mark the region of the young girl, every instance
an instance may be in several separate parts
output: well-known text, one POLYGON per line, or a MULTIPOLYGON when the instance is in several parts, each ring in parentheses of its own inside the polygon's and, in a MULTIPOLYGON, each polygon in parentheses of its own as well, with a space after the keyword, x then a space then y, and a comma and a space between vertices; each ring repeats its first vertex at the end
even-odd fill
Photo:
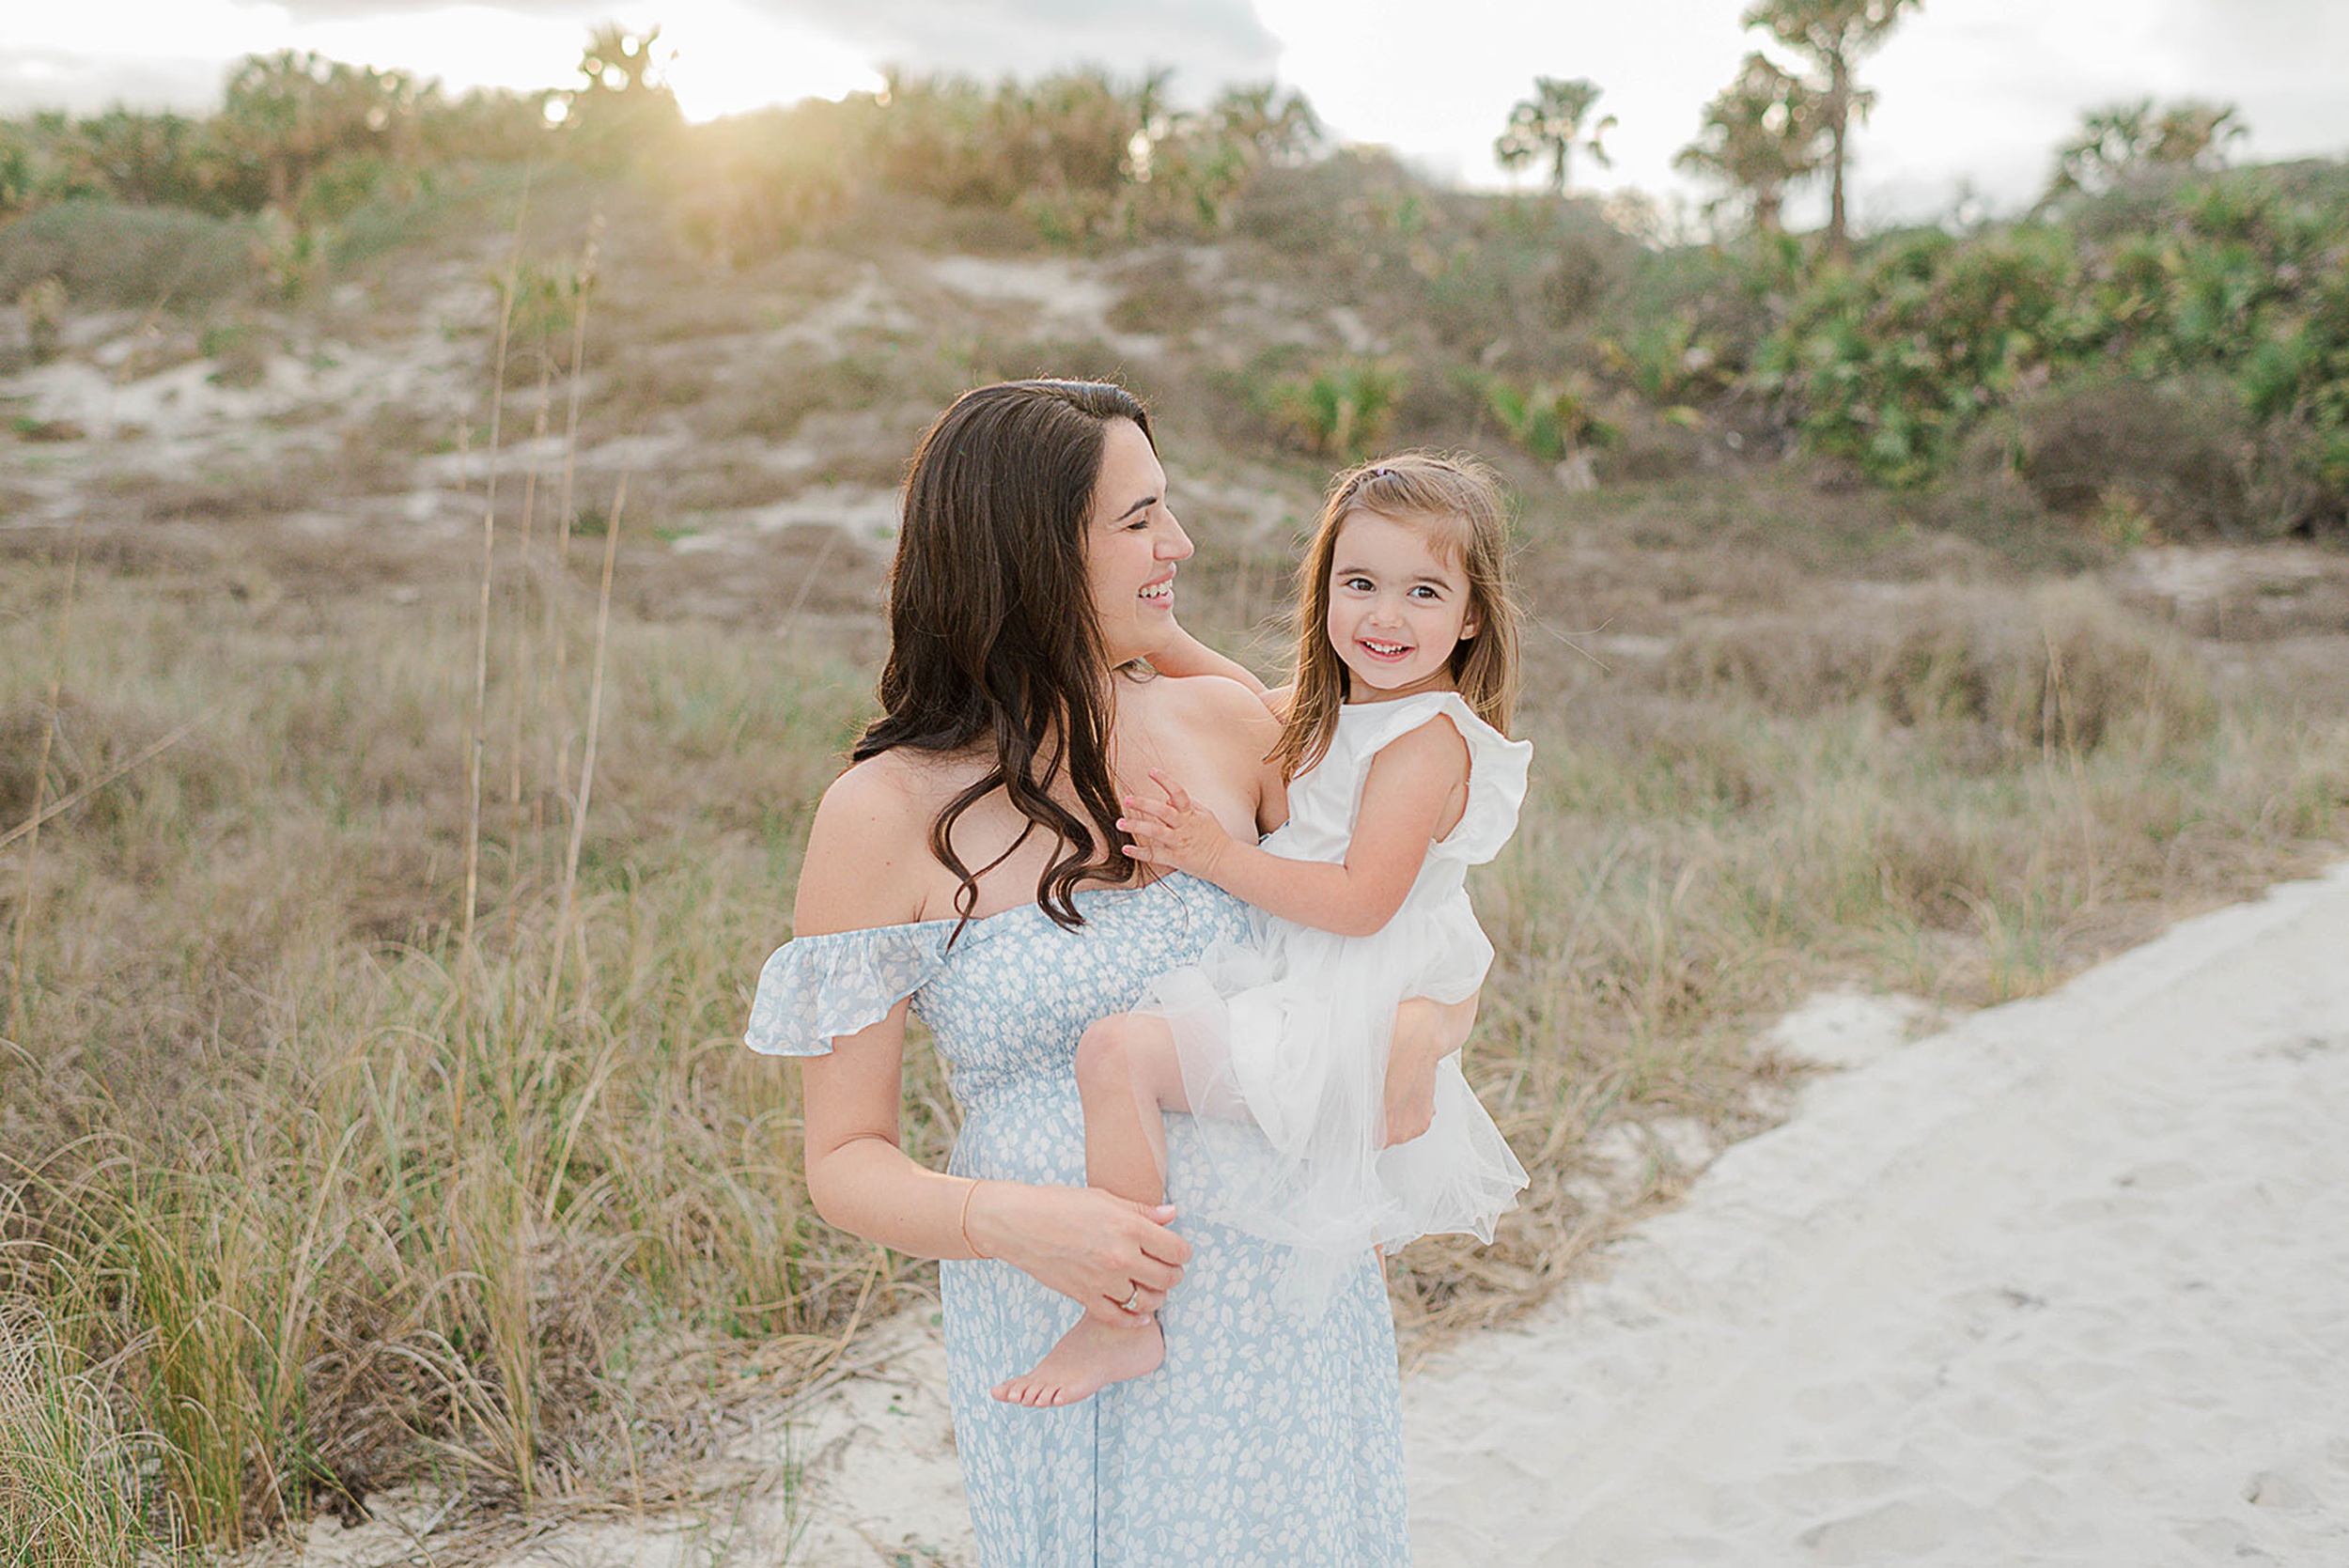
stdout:
MULTIPOLYGON (((1252 943, 1212 948, 1197 967, 1159 977, 1140 1010, 1096 1023, 1077 1051, 1089 1184, 1150 1203, 1163 1195, 1167 1110, 1195 1111, 1214 1200, 1192 1213, 1295 1248, 1284 1294, 1299 1311, 1314 1311, 1346 1259, 1428 1233, 1471 1232, 1484 1240, 1528 1178, 1450 1057, 1439 1068, 1433 1126, 1417 1140, 1386 1148, 1385 1078, 1395 1005, 1407 996, 1456 1003, 1477 992, 1493 955, 1464 893, 1466 867, 1491 860, 1514 830, 1532 747, 1503 735, 1517 682, 1517 625, 1505 582, 1502 499, 1481 462, 1411 453, 1351 470, 1334 481, 1299 576, 1299 646, 1282 741, 1267 761, 1286 782, 1289 820, 1260 846, 1235 841, 1174 782, 1154 771, 1162 798, 1125 800, 1130 856, 1210 880, 1256 908, 1252 943)), ((1164 1344, 1156 1321, 1113 1326, 1083 1319, 1030 1373, 995 1389, 998 1400, 1036 1406, 1066 1404, 1159 1366, 1164 1344)))

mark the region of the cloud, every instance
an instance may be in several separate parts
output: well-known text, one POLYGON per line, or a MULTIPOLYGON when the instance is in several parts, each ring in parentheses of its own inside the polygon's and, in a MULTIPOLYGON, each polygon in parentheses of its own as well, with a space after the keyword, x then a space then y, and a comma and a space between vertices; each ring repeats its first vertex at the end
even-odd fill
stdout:
MULTIPOLYGON (((1174 70, 1176 91, 1202 95, 1225 83, 1271 79, 1282 49, 1249 0, 1156 0, 1151 4, 1105 4, 1100 0, 739 0, 742 9, 832 37, 877 59, 916 70, 1031 78, 1062 67, 1095 66, 1129 77, 1159 67, 1174 70)), ((457 0, 278 0, 294 23, 354 22, 453 9, 457 0)), ((583 26, 611 15, 638 23, 661 20, 659 0, 503 0, 482 8, 547 19, 575 18, 583 26)))
POLYGON ((2164 96, 2187 96, 2238 103, 2251 131, 2250 149, 2261 157, 2349 152, 2349 112, 2344 112, 2341 62, 2349 58, 2349 9, 2335 0, 2172 0, 2167 29, 2174 42, 2180 69, 2162 85, 2164 96))
POLYGON ((1202 95, 1226 83, 1268 80, 1275 75, 1282 47, 1247 0, 1164 0, 1148 6, 1102 4, 1099 0, 863 0, 851 6, 832 0, 767 0, 766 7, 857 45, 879 60, 924 71, 953 71, 988 78, 1015 74, 1028 79, 1055 69, 1092 65, 1129 77, 1158 67, 1174 70, 1177 92, 1202 95))
POLYGON ((212 60, 167 58, 126 60, 55 51, 12 51, 0 57, 0 116, 59 109, 76 115, 94 115, 118 104, 202 115, 217 107, 223 92, 226 67, 212 60))
POLYGON ((603 15, 621 8, 587 0, 276 0, 276 5, 293 23, 366 21, 378 18, 410 16, 468 8, 548 17, 603 15))

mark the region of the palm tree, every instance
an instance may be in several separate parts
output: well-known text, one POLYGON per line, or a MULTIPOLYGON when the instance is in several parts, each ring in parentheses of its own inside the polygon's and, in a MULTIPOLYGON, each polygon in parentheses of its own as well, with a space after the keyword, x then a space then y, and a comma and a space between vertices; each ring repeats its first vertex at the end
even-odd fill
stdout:
POLYGON ((605 23, 593 27, 578 69, 588 92, 599 86, 611 92, 643 91, 652 86, 653 46, 660 37, 661 27, 657 24, 639 35, 616 23, 605 23))
POLYGON ((1848 256, 1845 188, 1849 130, 1855 119, 1864 121, 1875 96, 1854 85, 1852 70, 1857 59, 1879 47, 1903 15, 1919 8, 1922 0, 1754 0, 1740 19, 1745 26, 1763 30, 1805 58, 1824 79, 1820 107, 1829 142, 1830 200, 1828 248, 1838 258, 1848 256))
POLYGON ((2249 128, 2241 121, 2236 106, 2187 99, 2168 106, 2154 123, 2154 144, 2146 155, 2151 163, 2207 170, 2224 167, 2228 145, 2248 135, 2249 128))
POLYGON ((1614 116, 1607 116, 1585 131, 1584 121, 1603 90, 1588 79, 1563 80, 1536 76, 1534 96, 1515 105, 1507 127, 1494 144, 1495 158, 1504 169, 1515 170, 1546 154, 1549 158, 1551 194, 1562 196, 1567 189, 1571 157, 1578 149, 1587 151, 1603 168, 1611 164, 1600 138, 1618 124, 1614 116))
POLYGON ((1278 164, 1295 164, 1308 158, 1323 137, 1323 130, 1308 101, 1295 89, 1284 92, 1272 81, 1227 88, 1208 109, 1206 118, 1220 135, 1244 145, 1254 161, 1278 164))
POLYGON ((593 28, 578 66, 580 85, 570 91, 564 123, 567 134, 577 139, 578 151, 588 163, 617 163, 646 155, 647 149, 682 124, 671 88, 659 79, 654 47, 661 32, 657 24, 640 33, 609 22, 593 28))
POLYGON ((2086 114, 2080 132, 2058 147, 2056 166, 2043 200, 2051 202, 2070 194, 2106 190, 2136 171, 2155 165, 2209 170, 2224 166, 2228 145, 2248 133, 2234 106, 2187 99, 2174 102, 2156 113, 2152 99, 2108 105, 2086 114))
POLYGON ((234 166, 257 176, 270 205, 284 208, 310 173, 339 153, 366 150, 386 152, 401 149, 413 128, 414 112, 428 89, 404 72, 347 65, 314 53, 290 51, 246 56, 230 75, 222 109, 211 122, 211 132, 234 166))
POLYGON ((1754 227, 1764 234, 1778 234, 1785 188, 1819 169, 1825 152, 1822 96, 1800 79, 1757 53, 1748 54, 1737 78, 1705 105, 1700 137, 1674 155, 1675 167, 1718 180, 1749 197, 1754 227))

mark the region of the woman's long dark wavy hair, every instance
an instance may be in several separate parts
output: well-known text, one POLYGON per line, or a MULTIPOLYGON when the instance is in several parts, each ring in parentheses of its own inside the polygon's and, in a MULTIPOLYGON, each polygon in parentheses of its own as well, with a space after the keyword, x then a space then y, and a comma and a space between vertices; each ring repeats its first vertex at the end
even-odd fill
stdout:
POLYGON ((980 777, 955 796, 930 826, 929 852, 960 880, 954 903, 962 923, 972 918, 979 876, 1002 863, 1039 829, 1064 848, 1038 878, 1036 903, 1054 923, 1071 929, 1082 923, 1072 895, 1081 881, 1128 882, 1137 867, 1122 851, 1114 782, 1109 762, 1110 674, 1090 590, 1085 544, 1110 420, 1130 420, 1151 440, 1147 411, 1134 396, 1114 384, 1041 380, 991 384, 964 393, 929 428, 911 460, 889 590, 891 649, 878 690, 882 710, 851 750, 856 762, 899 747, 947 754, 975 748, 992 758, 980 777), (956 821, 998 788, 1027 820, 1017 840, 975 871, 959 859, 950 840, 956 821), (1082 819, 1052 798, 1049 786, 1065 775, 1083 811, 1082 819))

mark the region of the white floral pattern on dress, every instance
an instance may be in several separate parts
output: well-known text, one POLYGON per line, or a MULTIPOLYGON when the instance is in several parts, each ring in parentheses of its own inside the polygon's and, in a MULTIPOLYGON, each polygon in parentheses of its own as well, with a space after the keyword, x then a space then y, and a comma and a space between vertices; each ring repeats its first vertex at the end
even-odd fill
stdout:
MULTIPOLYGON (((1408 1562, 1396 1363, 1391 1315, 1376 1260, 1366 1253, 1340 1281, 1327 1313, 1310 1327, 1275 1306, 1284 1250, 1226 1227, 1187 1218, 1176 1225, 1195 1250, 1184 1280, 1160 1313, 1168 1357, 1161 1370, 1059 1410, 1031 1410, 996 1404, 987 1390, 1035 1363, 1077 1317, 1077 1306, 1002 1262, 945 1263, 941 1271, 955 1429, 976 1536, 989 1568, 1382 1568, 1408 1562)), ((1246 908, 1213 886, 1177 875, 1143 888, 1080 893, 1084 926, 1068 932, 1029 904, 964 925, 948 921, 802 938, 779 949, 763 969, 747 1043, 770 1054, 817 1054, 910 995, 944 1059, 964 1122, 949 1167, 959 1175, 1075 1185, 1082 1181, 1082 1130, 1072 1057, 1086 1024, 1130 1006, 1155 974, 1193 961, 1209 941, 1246 934, 1246 908)), ((1170 1202, 1196 1211, 1202 1171, 1190 1117, 1170 1117, 1170 1202)))

